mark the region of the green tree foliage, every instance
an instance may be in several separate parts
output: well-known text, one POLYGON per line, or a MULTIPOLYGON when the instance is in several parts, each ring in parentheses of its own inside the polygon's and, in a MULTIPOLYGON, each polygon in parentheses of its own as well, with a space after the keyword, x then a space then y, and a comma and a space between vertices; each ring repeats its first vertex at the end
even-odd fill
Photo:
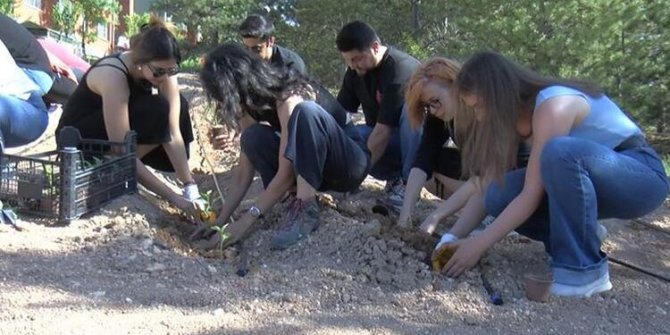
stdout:
POLYGON ((639 122, 660 132, 667 129, 670 102, 668 69, 670 62, 670 8, 665 0, 518 0, 500 1, 478 0, 260 0, 161 0, 160 8, 169 7, 175 21, 200 28, 205 49, 226 40, 237 40, 237 25, 249 12, 263 10, 276 21, 278 43, 295 50, 306 60, 310 73, 332 88, 339 87, 345 65, 335 46, 335 37, 340 28, 348 22, 358 19, 368 22, 376 29, 384 44, 396 46, 422 60, 432 56, 446 56, 464 61, 474 52, 488 49, 497 51, 545 75, 586 79, 598 83, 639 122))
POLYGON ((136 14, 138 13, 134 13, 129 15, 125 15, 124 18, 126 26, 126 36, 132 36, 138 33, 142 25, 148 23, 150 19, 150 14, 148 13, 136 14))
POLYGON ((78 7, 80 16, 81 16, 83 21, 82 30, 82 51, 85 58, 86 56, 86 51, 85 47, 86 43, 95 41, 97 37, 96 32, 90 28, 102 24, 116 23, 120 9, 120 5, 118 1, 114 0, 75 0, 76 7, 78 7))
POLYGON ((203 48, 211 48, 224 41, 237 39, 237 28, 249 11, 260 9, 256 1, 248 0, 159 0, 154 3, 152 8, 161 11, 166 11, 172 15, 172 20, 178 24, 183 24, 192 30, 199 31, 202 38, 201 44, 203 48))
POLYGON ((12 16, 14 8, 15 1, 13 0, 0 0, 0 13, 10 16, 12 16))
POLYGON ((55 5, 52 12, 53 24, 53 28, 60 31, 68 37, 74 33, 77 25, 77 20, 80 15, 80 9, 75 3, 70 0, 60 0, 56 6, 55 5))

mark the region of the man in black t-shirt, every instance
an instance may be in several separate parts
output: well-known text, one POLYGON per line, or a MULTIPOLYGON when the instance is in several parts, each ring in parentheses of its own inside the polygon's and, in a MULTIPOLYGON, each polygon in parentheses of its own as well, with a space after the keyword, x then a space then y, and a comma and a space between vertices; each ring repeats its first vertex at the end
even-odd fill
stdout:
POLYGON ((373 28, 361 21, 354 21, 344 26, 337 35, 336 45, 348 66, 337 98, 344 108, 355 114, 361 105, 365 118, 365 125, 358 126, 361 135, 365 138, 372 155, 373 168, 370 174, 375 178, 386 181, 387 200, 397 209, 401 207, 404 194, 404 188, 416 148, 420 140, 420 132, 413 132, 406 117, 404 95, 405 84, 419 65, 419 61, 407 54, 391 47, 384 46, 373 28))
POLYGON ((244 46, 249 50, 257 54, 264 60, 277 67, 285 67, 296 71, 304 75, 307 75, 305 64, 301 57, 296 53, 275 43, 276 41, 274 34, 274 26, 272 22, 262 15, 253 14, 248 16, 240 26, 239 31, 243 41, 244 46))

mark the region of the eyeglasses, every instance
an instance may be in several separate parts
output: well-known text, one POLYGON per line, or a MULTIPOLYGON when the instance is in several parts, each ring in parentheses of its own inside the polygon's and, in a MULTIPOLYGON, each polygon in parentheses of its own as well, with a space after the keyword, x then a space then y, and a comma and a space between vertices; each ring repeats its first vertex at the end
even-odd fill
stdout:
POLYGON ((149 63, 147 63, 147 66, 152 73, 155 78, 158 78, 164 76, 164 75, 173 76, 179 73, 180 72, 180 68, 178 65, 174 67, 166 68, 156 67, 152 65, 149 63))
POLYGON ((431 99, 427 102, 423 104, 423 108, 424 114, 431 114, 431 111, 437 110, 441 108, 442 106, 441 102, 438 98, 434 98, 432 99, 431 99))

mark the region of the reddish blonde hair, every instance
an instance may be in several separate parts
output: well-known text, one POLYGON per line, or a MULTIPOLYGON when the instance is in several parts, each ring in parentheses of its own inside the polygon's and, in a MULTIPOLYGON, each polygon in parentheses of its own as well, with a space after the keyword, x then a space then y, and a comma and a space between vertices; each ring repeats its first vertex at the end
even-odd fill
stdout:
POLYGON ((424 86, 431 81, 435 81, 449 87, 455 82, 461 67, 459 62, 449 59, 438 57, 434 57, 421 64, 418 69, 414 72, 409 81, 406 90, 405 98, 408 106, 408 115, 412 129, 416 129, 421 126, 424 119, 424 103, 420 100, 424 86))

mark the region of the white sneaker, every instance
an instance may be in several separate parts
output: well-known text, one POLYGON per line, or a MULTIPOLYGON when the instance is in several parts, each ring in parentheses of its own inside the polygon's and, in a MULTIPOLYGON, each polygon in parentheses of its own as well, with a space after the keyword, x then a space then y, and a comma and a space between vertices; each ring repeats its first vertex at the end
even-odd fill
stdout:
POLYGON ((551 287, 551 294, 558 296, 563 296, 587 298, 595 294, 602 292, 608 291, 612 289, 612 285, 609 278, 609 273, 606 273, 598 279, 590 283, 584 285, 578 286, 557 283, 553 283, 551 287))

